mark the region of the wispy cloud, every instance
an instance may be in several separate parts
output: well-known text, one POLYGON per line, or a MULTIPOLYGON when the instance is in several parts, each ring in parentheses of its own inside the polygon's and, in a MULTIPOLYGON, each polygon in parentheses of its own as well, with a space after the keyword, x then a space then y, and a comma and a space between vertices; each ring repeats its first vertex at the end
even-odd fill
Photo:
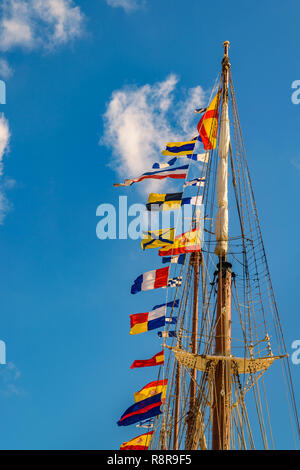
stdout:
POLYGON ((104 135, 100 142, 112 149, 112 160, 110 164, 121 177, 137 176, 141 171, 148 170, 152 167, 152 163, 160 160, 161 151, 166 142, 190 138, 195 134, 196 128, 194 109, 204 104, 206 99, 206 94, 200 86, 186 90, 180 89, 180 98, 176 92, 179 80, 176 75, 171 74, 164 81, 139 87, 133 86, 114 91, 108 104, 104 117, 104 135))
POLYGON ((10 138, 10 134, 9 125, 7 120, 4 115, 5 114, 1 114, 0 117, 0 176, 2 176, 3 172, 3 157, 8 148, 10 138))
POLYGON ((21 374, 19 370, 13 362, 9 362, 6 364, 0 366, 0 393, 7 395, 20 395, 21 390, 18 386, 18 380, 21 374))
POLYGON ((2 176, 3 170, 3 157, 8 148, 10 136, 10 132, 8 122, 3 113, 0 116, 0 176, 2 176))
MULTIPOLYGON (((9 146, 10 136, 11 136, 8 122, 3 113, 0 117, 0 177, 2 180, 3 172, 3 160, 4 154, 8 152, 9 146)), ((10 210, 11 206, 6 196, 6 190, 12 187, 9 182, 8 186, 7 186, 4 179, 4 183, 0 183, 0 224, 2 224, 6 214, 10 210)))
MULTIPOLYGON (((79 7, 75 4, 73 0, 2 0, 0 8, 0 50, 7 52, 18 47, 24 50, 33 50, 37 49, 46 51, 50 51, 77 38, 83 34, 84 16, 79 7)), ((8 148, 10 138, 10 134, 8 122, 2 113, 0 117, 0 177, 3 177, 3 157, 8 148)), ((6 196, 6 192, 9 188, 5 182, 0 179, 0 224, 2 224, 5 216, 11 206, 6 196)), ((12 74, 12 70, 5 58, 0 58, 0 78, 8 79, 12 74)))
POLYGON ((106 0, 107 4, 110 6, 115 7, 119 7, 123 8, 126 12, 128 12, 139 9, 140 8, 145 4, 145 0, 106 0))
POLYGON ((9 79, 13 74, 13 70, 8 63, 6 59, 2 58, 0 58, 0 79, 9 79))
POLYGON ((20 47, 28 50, 40 48, 49 50, 77 38, 82 34, 83 28, 84 17, 79 7, 74 4, 73 0, 4 0, 1 7, 0 28, 0 49, 3 51, 8 51, 16 47, 20 47))

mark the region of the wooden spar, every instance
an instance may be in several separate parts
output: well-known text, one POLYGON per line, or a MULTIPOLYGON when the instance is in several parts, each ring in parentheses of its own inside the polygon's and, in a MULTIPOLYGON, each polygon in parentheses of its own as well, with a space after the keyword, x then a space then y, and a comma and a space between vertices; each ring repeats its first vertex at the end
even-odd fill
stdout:
POLYGON ((231 395, 231 362, 230 358, 231 350, 231 264, 223 260, 220 260, 218 274, 217 312, 215 335, 215 355, 225 356, 224 360, 218 362, 215 371, 215 377, 213 389, 214 406, 213 411, 212 436, 212 450, 230 450, 230 427, 231 395))
MULTIPOLYGON (((231 383, 232 379, 231 374, 230 358, 231 350, 231 264, 226 262, 226 258, 220 256, 218 267, 218 280, 217 303, 215 338, 215 355, 225 356, 225 360, 219 361, 215 371, 215 377, 213 387, 212 434, 212 450, 230 450, 230 429, 231 407, 231 383)), ((223 100, 228 101, 228 72, 229 66, 228 53, 229 41, 224 41, 224 57, 222 62, 223 82, 223 100)))
MULTIPOLYGON (((197 352, 198 321, 198 300, 199 278, 199 266, 200 252, 194 252, 191 256, 191 263, 193 266, 194 273, 193 294, 193 311, 192 326, 191 347, 192 353, 196 354, 197 352)), ((197 373, 197 369, 193 368, 191 371, 190 392, 189 413, 187 423, 186 448, 190 449, 194 440, 193 437, 195 417, 196 388, 197 373)))
POLYGON ((173 446, 173 450, 178 450, 178 444, 179 424, 180 400, 180 388, 181 384, 180 377, 180 364, 181 363, 177 362, 176 372, 176 376, 175 397, 175 404, 174 423, 174 427, 173 446))
MULTIPOLYGON (((181 371, 180 372, 181 366, 178 360, 177 363, 176 369, 175 390, 175 400, 174 421, 174 425, 173 446, 173 450, 178 450, 179 443, 178 441, 179 429, 179 425, 180 403, 180 397, 181 379, 180 375, 181 371)), ((179 338, 178 346, 181 348, 181 339, 179 338)))
MULTIPOLYGON (((199 252, 195 252, 193 255, 194 276, 193 297, 193 309, 192 332, 192 353, 197 354, 197 347, 198 325, 198 299, 199 277, 199 252)), ((192 378, 190 389, 190 410, 194 407, 196 395, 196 386, 197 370, 192 368, 192 378)))

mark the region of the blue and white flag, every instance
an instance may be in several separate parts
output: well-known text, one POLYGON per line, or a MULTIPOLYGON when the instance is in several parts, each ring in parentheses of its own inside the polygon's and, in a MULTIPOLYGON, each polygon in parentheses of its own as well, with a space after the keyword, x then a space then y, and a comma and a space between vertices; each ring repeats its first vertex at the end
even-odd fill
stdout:
POLYGON ((183 186, 185 187, 192 186, 204 187, 205 185, 205 178, 196 178, 190 181, 185 182, 183 186))
POLYGON ((208 151, 207 153, 198 154, 194 154, 186 155, 186 157, 195 161, 201 162, 204 163, 208 163, 209 155, 208 151))
POLYGON ((177 308, 178 308, 179 304, 179 299, 175 299, 171 301, 170 301, 167 303, 154 306, 153 309, 154 310, 158 309, 162 307, 177 308))
POLYGON ((201 107, 203 108, 198 108, 194 110, 194 113, 196 113, 200 114, 206 111, 207 109, 207 107, 201 107))
POLYGON ((147 420, 143 422, 141 422, 137 424, 136 425, 137 428, 143 428, 150 429, 154 428, 154 422, 153 424, 152 420, 147 420))
POLYGON ((177 162, 178 158, 176 157, 174 157, 166 163, 161 163, 157 162, 153 164, 152 168, 154 169, 158 168, 159 169, 166 168, 173 165, 177 162))
POLYGON ((197 195, 199 196, 194 196, 190 197, 182 198, 181 206, 186 205, 195 205, 197 206, 202 205, 203 196, 201 195, 197 195))
POLYGON ((176 331, 160 331, 157 333, 160 338, 177 337, 176 331))
POLYGON ((176 324, 177 322, 177 317, 165 317, 165 324, 176 324))
POLYGON ((176 163, 179 158, 185 157, 194 161, 205 163, 207 163, 209 158, 209 153, 204 153, 200 154, 180 155, 179 157, 175 157, 170 160, 166 163, 162 163, 158 162, 154 163, 152 167, 154 169, 163 169, 172 166, 176 163))
POLYGON ((162 262, 163 264, 171 262, 172 263, 182 264, 183 265, 185 261, 186 255, 187 254, 180 254, 182 255, 164 257, 162 258, 162 262))

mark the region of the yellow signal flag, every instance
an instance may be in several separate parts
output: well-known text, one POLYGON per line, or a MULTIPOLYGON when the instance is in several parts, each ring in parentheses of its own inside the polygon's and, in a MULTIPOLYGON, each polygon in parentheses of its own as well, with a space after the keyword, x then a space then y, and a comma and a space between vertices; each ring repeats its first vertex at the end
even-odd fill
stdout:
POLYGON ((144 434, 138 436, 134 438, 129 441, 125 442, 120 446, 120 450, 147 450, 149 446, 153 434, 153 430, 144 434))
POLYGON ((213 99, 205 112, 199 122, 197 126, 198 131, 205 150, 213 149, 216 147, 217 139, 218 126, 219 114, 219 108, 221 92, 218 92, 213 99))
POLYGON ((166 229, 162 229, 145 232, 144 231, 143 238, 141 245, 143 250, 153 248, 161 247, 173 244, 174 240, 175 228, 170 228, 166 229))
POLYGON ((201 242, 200 233, 198 229, 194 229, 184 233, 176 237, 175 241, 174 241, 173 245, 165 246, 159 250, 159 256, 170 256, 197 251, 201 251, 201 242))
POLYGON ((162 379, 164 380, 159 380, 151 382, 145 386, 139 391, 135 393, 134 394, 134 398, 135 402, 138 402, 145 399, 157 394, 161 393, 162 395, 162 401, 165 399, 167 391, 167 387, 168 379, 162 379))

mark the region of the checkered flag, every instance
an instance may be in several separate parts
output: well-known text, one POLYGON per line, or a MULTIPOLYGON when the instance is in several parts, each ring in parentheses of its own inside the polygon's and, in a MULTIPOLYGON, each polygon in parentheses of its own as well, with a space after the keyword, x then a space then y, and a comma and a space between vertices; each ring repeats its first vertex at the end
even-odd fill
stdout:
POLYGON ((176 277, 168 280, 168 282, 167 287, 171 287, 180 286, 182 283, 182 276, 178 276, 180 277, 176 277))

